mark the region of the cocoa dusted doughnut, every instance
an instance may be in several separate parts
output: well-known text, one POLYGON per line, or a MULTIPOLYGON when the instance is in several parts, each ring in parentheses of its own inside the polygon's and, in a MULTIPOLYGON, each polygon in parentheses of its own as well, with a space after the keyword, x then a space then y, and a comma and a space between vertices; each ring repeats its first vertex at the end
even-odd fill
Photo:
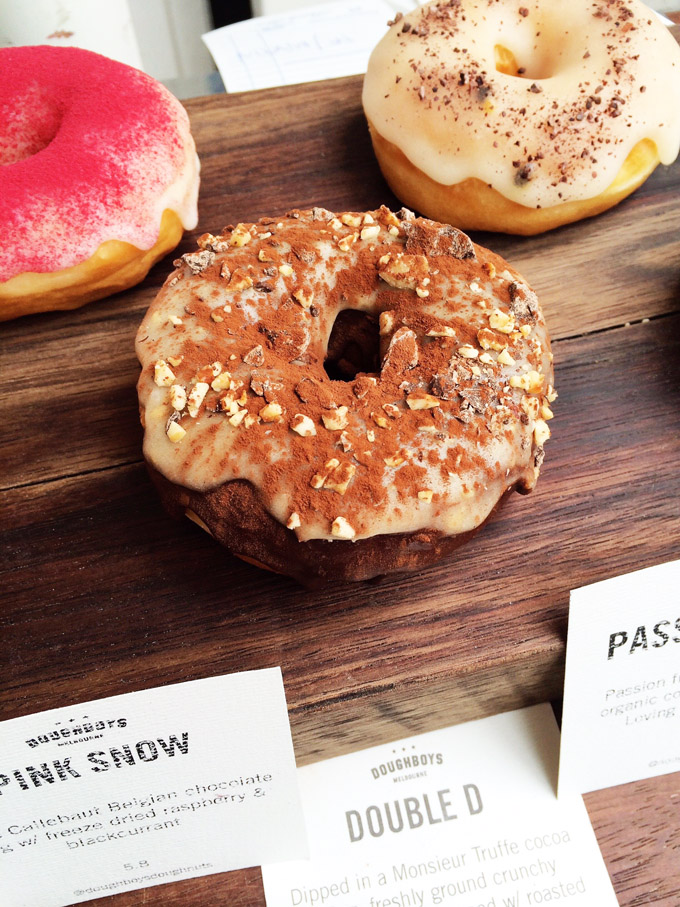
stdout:
POLYGON ((142 368, 138 386, 146 461, 163 500, 172 514, 189 516, 238 556, 307 583, 360 579, 423 566, 447 554, 481 526, 508 490, 531 491, 538 477, 554 397, 550 343, 537 298, 522 278, 502 258, 479 246, 455 228, 384 208, 373 212, 333 214, 322 207, 226 228, 221 234, 201 237, 198 251, 183 255, 138 329, 136 348, 142 368))
POLYGON ((136 69, 80 48, 39 46, 0 48, 0 224, 4 239, 0 247, 0 320, 48 310, 71 309, 141 282, 153 264, 177 245, 185 228, 192 229, 197 223, 198 161, 185 109, 160 83, 136 69))
POLYGON ((488 230, 530 235, 603 212, 633 192, 660 163, 672 164, 680 145, 680 49, 668 30, 640 0, 571 0, 566 4, 536 0, 440 0, 396 18, 370 58, 363 88, 363 102, 377 159, 388 183, 401 201, 425 215, 470 230, 488 230))

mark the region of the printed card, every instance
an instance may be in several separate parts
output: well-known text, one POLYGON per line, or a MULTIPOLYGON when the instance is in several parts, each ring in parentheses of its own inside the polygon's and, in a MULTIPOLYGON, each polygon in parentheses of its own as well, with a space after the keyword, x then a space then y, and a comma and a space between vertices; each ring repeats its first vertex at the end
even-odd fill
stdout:
POLYGON ((680 770, 680 599, 680 560, 580 588, 571 593, 568 634, 559 783, 559 794, 594 790, 680 770))
POLYGON ((262 867, 268 907, 504 907, 532 907, 564 900, 575 907, 615 907, 617 902, 581 797, 557 799, 555 793, 560 735, 550 707, 541 705, 402 740, 299 769, 299 777, 310 843, 311 859, 262 867))
POLYGON ((0 858, 3 907, 58 907, 132 889, 307 855, 306 840, 282 679, 278 668, 205 679, 107 698, 6 721, 0 724, 0 858))
POLYGON ((258 17, 222 27, 204 35, 203 39, 215 61, 227 91, 238 92, 340 77, 365 72, 371 51, 387 31, 387 23, 394 15, 394 5, 382 0, 342 0, 309 6, 283 14, 258 17))

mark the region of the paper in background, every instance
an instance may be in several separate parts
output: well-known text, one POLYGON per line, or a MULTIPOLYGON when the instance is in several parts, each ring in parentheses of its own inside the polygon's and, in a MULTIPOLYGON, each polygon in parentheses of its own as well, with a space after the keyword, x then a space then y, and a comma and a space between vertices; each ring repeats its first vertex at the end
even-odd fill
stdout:
POLYGON ((203 39, 213 57, 228 92, 238 92, 336 78, 365 72, 370 52, 387 31, 387 23, 399 11, 408 11, 418 4, 409 0, 390 2, 385 0, 341 0, 337 2, 323 3, 282 14, 253 18, 217 29, 204 35, 203 39))

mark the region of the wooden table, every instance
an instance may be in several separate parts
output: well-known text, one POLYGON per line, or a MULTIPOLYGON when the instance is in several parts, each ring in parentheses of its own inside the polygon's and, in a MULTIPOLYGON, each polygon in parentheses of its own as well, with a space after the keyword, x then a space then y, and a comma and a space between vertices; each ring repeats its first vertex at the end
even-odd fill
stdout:
MULTIPOLYGON (((135 389, 138 368, 132 347, 136 328, 171 265, 161 262, 140 287, 78 311, 27 318, 2 326, 2 551, 1 573, 3 662, 0 702, 4 718, 158 685, 247 669, 282 665, 297 758, 303 763, 561 695, 569 592, 574 587, 680 557, 680 205, 680 165, 659 169, 635 195, 610 213, 536 238, 474 237, 506 256, 537 289, 554 339, 558 399, 542 477, 531 497, 515 497, 459 556, 422 573, 313 593, 235 560, 189 522, 175 523, 163 513, 144 470, 135 389)), ((180 253, 195 248, 195 236, 236 222, 318 204, 338 211, 396 204, 374 162, 360 105, 361 78, 354 78, 240 95, 199 98, 187 103, 202 163, 199 229, 181 244, 180 253)), ((679 774, 589 794, 586 799, 621 905, 680 904, 679 774)), ((259 870, 251 869, 114 896, 107 905, 263 905, 259 870)))

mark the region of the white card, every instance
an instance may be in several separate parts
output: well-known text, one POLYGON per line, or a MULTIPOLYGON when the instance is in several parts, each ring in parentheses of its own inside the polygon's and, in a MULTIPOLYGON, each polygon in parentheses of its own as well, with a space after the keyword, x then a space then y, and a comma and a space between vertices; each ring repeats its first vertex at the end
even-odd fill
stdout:
POLYGON ((334 78, 365 72, 371 51, 387 30, 387 22, 394 17, 394 6, 382 0, 341 0, 307 7, 284 14, 254 18, 223 27, 203 35, 203 39, 213 57, 228 93, 334 78))
POLYGON ((452 727, 301 768, 299 776, 311 850, 310 860, 262 867, 268 907, 479 907, 528 907, 564 899, 571 905, 615 907, 617 902, 581 797, 555 799, 559 735, 551 707, 545 704, 452 727))
POLYGON ((594 790, 680 770, 680 564, 679 560, 573 590, 570 603, 559 782, 559 794, 594 790))
POLYGON ((10 720, 0 723, 0 871, 3 907, 59 907, 115 893, 263 863, 306 856, 307 849, 281 671, 277 668, 205 679, 117 696, 10 720))

